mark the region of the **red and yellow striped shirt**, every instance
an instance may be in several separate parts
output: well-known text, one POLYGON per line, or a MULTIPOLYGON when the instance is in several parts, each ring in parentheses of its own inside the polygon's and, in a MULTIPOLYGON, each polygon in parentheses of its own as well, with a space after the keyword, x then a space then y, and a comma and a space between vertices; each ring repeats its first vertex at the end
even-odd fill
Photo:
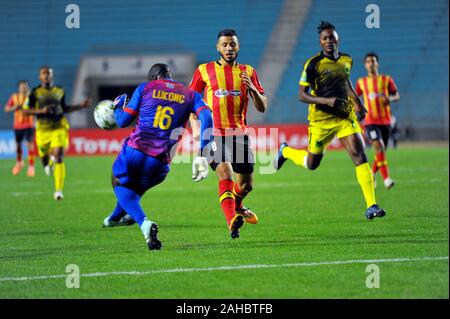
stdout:
POLYGON ((191 82, 189 88, 200 93, 204 92, 204 98, 211 109, 213 114, 214 132, 215 135, 234 135, 245 134, 247 130, 247 121, 246 117, 249 98, 247 86, 242 81, 241 74, 245 71, 258 91, 264 95, 264 90, 258 78, 256 71, 252 66, 236 63, 234 66, 222 65, 218 62, 210 62, 205 64, 201 64, 195 71, 191 82))
POLYGON ((27 95, 23 95, 16 93, 15 93, 10 96, 10 98, 7 103, 7 107, 12 107, 15 105, 20 105, 21 107, 17 109, 14 113, 14 121, 13 128, 16 129, 22 129, 33 128, 34 126, 34 115, 27 115, 23 113, 22 107, 26 101, 27 95))
POLYGON ((379 75, 374 77, 364 77, 357 80, 355 91, 359 96, 363 95, 365 105, 368 111, 365 120, 366 125, 391 125, 391 115, 389 95, 397 93, 397 88, 392 78, 388 75, 379 75))

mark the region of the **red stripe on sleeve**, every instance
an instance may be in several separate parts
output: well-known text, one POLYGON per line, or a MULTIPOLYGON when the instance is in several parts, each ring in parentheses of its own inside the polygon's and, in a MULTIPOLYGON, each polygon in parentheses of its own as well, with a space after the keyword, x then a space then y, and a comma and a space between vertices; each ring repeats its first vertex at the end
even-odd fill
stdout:
POLYGON ((213 124, 215 129, 221 129, 222 127, 221 119, 220 108, 219 98, 214 95, 216 89, 217 91, 217 79, 215 74, 215 70, 214 63, 216 62, 211 62, 206 65, 206 69, 211 87, 212 93, 212 106, 211 104, 213 115, 213 124))
POLYGON ((389 76, 388 81, 388 92, 391 94, 396 94, 398 90, 394 81, 391 76, 390 78, 389 76))
POLYGON ((253 69, 253 73, 251 78, 252 82, 260 94, 265 94, 264 88, 262 86, 260 82, 259 78, 255 69, 253 69))
POLYGON ((206 109, 210 110, 208 109, 210 109, 209 107, 205 105, 206 106, 201 106, 200 109, 199 107, 195 113, 198 118, 199 113, 203 110, 206 109))
POLYGON ((194 71, 193 77, 189 86, 189 88, 199 93, 202 93, 205 87, 205 83, 203 79, 202 78, 201 73, 198 68, 194 71))
POLYGON ((123 107, 123 111, 130 114, 134 116, 137 116, 138 114, 139 113, 134 110, 130 108, 125 107, 124 109, 123 107))
MULTIPOLYGON (((247 89, 243 83, 241 86, 242 87, 241 92, 242 92, 241 97, 242 112, 244 116, 243 115, 242 121, 243 127, 246 127, 247 125, 246 117, 247 111, 248 102, 249 100, 248 93, 247 89)), ((246 70, 246 66, 244 65, 240 65, 240 68, 242 72, 245 72, 246 70)))

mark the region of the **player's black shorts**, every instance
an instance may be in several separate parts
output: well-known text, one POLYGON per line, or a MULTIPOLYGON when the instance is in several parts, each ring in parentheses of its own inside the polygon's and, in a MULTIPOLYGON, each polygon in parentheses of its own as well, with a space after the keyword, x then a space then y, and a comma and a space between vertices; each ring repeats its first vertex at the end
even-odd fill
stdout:
POLYGON ((34 142, 35 130, 34 128, 27 128, 25 129, 14 129, 15 139, 17 143, 21 143, 24 139, 25 140, 28 142, 34 142))
POLYGON ((367 125, 366 128, 366 132, 367 136, 370 141, 378 140, 382 139, 386 148, 388 145, 389 138, 391 133, 391 129, 390 125, 367 125))
POLYGON ((221 162, 230 162, 235 173, 244 174, 249 174, 253 173, 255 160, 254 159, 254 155, 250 147, 249 137, 246 135, 242 135, 238 136, 215 136, 212 144, 211 142, 210 155, 209 160, 212 160, 211 167, 214 171, 221 162))

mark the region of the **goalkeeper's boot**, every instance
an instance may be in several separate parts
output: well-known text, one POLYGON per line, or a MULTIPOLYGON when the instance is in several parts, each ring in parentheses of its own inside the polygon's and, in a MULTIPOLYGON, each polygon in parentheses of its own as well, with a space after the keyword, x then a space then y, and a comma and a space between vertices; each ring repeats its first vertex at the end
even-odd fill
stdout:
POLYGON ((125 226, 129 226, 135 224, 135 222, 131 217, 130 215, 126 214, 118 221, 114 221, 110 219, 110 216, 106 217, 103 223, 103 227, 110 227, 125 226))
POLYGON ((258 218, 257 215, 248 208, 243 206, 242 208, 236 210, 236 213, 241 215, 243 216, 246 223, 255 224, 259 223, 258 222, 258 218))
POLYGON ((280 145, 278 153, 275 158, 273 164, 275 169, 278 170, 280 169, 287 159, 282 154, 283 149, 288 146, 288 144, 284 142, 280 145))
POLYGON ((145 219, 141 226, 141 230, 144 235, 145 240, 149 250, 160 250, 162 246, 162 242, 157 239, 158 227, 157 225, 146 218, 145 219))
POLYGON ((373 205, 367 209, 365 215, 368 220, 371 220, 375 218, 376 217, 382 217, 386 215, 386 212, 377 205, 375 204, 373 205))
POLYGON ((240 234, 240 233, 239 229, 244 225, 245 221, 244 216, 243 216, 240 214, 236 214, 231 220, 229 224, 229 228, 231 237, 232 239, 239 238, 240 234))

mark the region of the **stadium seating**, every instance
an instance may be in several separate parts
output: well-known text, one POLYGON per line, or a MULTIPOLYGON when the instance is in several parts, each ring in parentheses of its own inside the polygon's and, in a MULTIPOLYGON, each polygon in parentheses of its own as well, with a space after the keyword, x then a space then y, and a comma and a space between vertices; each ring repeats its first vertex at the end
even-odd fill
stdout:
MULTIPOLYGON (((128 53, 139 54, 166 51, 182 51, 195 53, 199 63, 208 61, 217 57, 215 43, 218 31, 225 28, 232 28, 236 29, 243 44, 240 56, 240 61, 257 66, 281 8, 282 2, 277 0, 269 1, 235 0, 225 1, 195 0, 195 2, 179 0, 163 1, 133 1, 132 6, 127 2, 116 0, 89 1, 81 0, 76 2, 80 9, 80 29, 68 29, 64 26, 67 14, 64 7, 69 3, 54 1, 32 1, 21 7, 14 1, 2 1, 3 14, 0 22, 1 56, 0 65, 4 75, 0 79, 0 100, 5 102, 19 78, 29 79, 34 87, 37 83, 37 69, 44 64, 52 65, 55 69, 55 82, 65 87, 69 98, 75 78, 80 57, 87 54, 113 54, 128 53)), ((10 127, 12 123, 1 121, 0 127, 10 127)))

